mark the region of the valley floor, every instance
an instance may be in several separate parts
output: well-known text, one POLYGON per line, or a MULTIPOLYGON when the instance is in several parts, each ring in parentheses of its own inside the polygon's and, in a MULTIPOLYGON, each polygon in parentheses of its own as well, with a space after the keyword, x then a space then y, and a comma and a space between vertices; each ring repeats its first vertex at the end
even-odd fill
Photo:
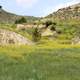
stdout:
POLYGON ((44 46, 38 45, 40 46, 6 46, 0 47, 0 80, 80 80, 80 48, 79 46, 75 46, 63 45, 62 46, 60 45, 56 46, 58 45, 52 47, 48 46, 44 46))

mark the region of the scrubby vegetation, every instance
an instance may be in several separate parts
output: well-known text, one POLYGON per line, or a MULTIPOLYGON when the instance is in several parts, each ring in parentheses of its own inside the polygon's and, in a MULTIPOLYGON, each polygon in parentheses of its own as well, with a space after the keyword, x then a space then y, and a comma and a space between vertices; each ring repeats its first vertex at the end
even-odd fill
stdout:
POLYGON ((27 22, 26 18, 23 17, 15 21, 15 24, 18 24, 27 23, 27 22))
POLYGON ((41 34, 39 30, 37 29, 39 28, 34 28, 33 33, 32 31, 32 35, 33 41, 38 42, 41 38, 41 34))

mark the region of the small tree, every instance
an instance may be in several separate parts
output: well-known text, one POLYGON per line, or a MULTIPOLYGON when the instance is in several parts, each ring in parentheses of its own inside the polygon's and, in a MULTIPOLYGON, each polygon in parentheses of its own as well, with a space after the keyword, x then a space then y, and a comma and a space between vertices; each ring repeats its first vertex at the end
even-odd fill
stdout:
POLYGON ((53 24, 52 21, 49 20, 45 22, 46 28, 51 25, 53 24))
POLYGON ((55 29, 56 23, 54 21, 50 27, 50 30, 55 31, 56 31, 56 27, 55 29))
POLYGON ((51 31, 56 31, 55 27, 53 26, 55 25, 51 25, 50 28, 51 31))
POLYGON ((21 23, 26 23, 27 22, 25 18, 23 16, 20 20, 21 23))
POLYGON ((20 23, 26 23, 27 22, 25 18, 23 17, 20 19, 15 21, 15 24, 20 23))
POLYGON ((33 41, 38 42, 41 38, 41 34, 39 30, 37 29, 39 28, 35 28, 33 31, 32 37, 33 39, 33 41))

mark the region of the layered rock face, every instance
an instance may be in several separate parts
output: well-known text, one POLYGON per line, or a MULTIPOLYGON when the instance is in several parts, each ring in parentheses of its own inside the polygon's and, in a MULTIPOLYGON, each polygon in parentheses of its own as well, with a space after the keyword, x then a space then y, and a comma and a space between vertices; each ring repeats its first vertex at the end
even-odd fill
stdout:
POLYGON ((29 45, 33 44, 31 41, 26 38, 25 38, 21 35, 14 32, 2 29, 0 29, 0 45, 13 44, 24 45, 28 44, 29 45))

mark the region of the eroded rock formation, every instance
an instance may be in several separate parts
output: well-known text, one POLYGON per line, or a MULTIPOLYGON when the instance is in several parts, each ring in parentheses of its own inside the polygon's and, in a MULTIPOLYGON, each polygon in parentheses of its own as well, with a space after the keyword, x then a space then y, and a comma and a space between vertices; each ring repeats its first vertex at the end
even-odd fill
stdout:
POLYGON ((28 44, 29 45, 33 44, 31 41, 21 35, 14 32, 2 29, 0 29, 0 45, 13 44, 23 45, 28 44))

